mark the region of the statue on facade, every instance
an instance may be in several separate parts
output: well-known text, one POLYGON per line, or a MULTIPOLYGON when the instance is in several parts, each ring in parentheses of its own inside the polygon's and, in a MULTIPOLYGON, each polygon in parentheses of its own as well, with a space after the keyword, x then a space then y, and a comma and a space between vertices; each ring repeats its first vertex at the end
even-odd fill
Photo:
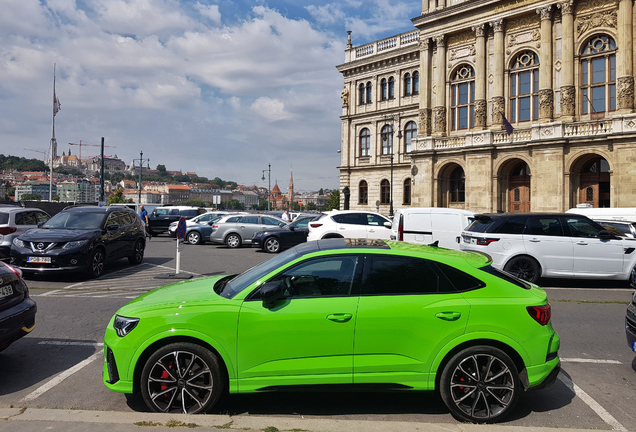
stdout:
POLYGON ((346 86, 346 84, 343 88, 343 89, 341 92, 341 96, 343 104, 343 106, 348 106, 348 102, 349 92, 346 86))

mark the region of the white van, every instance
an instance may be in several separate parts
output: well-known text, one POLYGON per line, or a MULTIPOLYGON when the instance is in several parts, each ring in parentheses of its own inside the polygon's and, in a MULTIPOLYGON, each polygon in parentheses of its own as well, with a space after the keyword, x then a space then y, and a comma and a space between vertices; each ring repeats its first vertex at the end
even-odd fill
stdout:
POLYGON ((593 220, 612 220, 621 221, 636 222, 636 207, 620 207, 598 208, 583 206, 579 207, 578 207, 567 210, 566 213, 570 213, 587 216, 589 218, 593 220))
POLYGON ((462 230, 473 222, 475 213, 467 210, 435 207, 398 208, 394 215, 391 231, 391 239, 401 241, 424 244, 432 244, 437 241, 439 247, 459 250, 459 244, 462 230))

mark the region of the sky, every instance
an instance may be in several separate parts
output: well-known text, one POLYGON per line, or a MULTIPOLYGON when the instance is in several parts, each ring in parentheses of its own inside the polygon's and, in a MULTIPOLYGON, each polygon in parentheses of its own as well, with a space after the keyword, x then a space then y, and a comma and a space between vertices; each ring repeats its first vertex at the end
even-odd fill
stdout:
POLYGON ((343 62, 348 29, 351 33, 354 47, 415 29, 410 19, 421 14, 421 0, 275 0, 271 1, 181 0, 2 0, 0 18, 0 154, 42 159, 52 136, 54 64, 56 93, 62 107, 55 117, 55 132, 60 156, 63 151, 78 154, 80 147, 69 143, 92 144, 81 147, 82 157, 98 155, 102 136, 105 142, 105 156, 117 156, 129 164, 143 152, 144 166, 163 164, 167 169, 194 172, 200 176, 268 187, 267 173, 263 174, 271 163, 271 182, 286 190, 292 169, 297 192, 339 187, 341 91, 344 79, 335 67, 343 62))

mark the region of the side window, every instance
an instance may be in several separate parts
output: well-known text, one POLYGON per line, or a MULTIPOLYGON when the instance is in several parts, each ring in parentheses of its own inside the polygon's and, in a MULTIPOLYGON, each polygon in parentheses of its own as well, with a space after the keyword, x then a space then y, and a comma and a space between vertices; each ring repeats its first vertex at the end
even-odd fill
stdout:
POLYGON ((140 220, 137 215, 130 212, 125 212, 124 215, 126 222, 127 225, 132 225, 136 223, 138 219, 140 220))
POLYGON ((332 218, 338 223, 358 225, 366 225, 366 220, 361 219, 360 214, 356 213, 345 213, 336 215, 332 218))
POLYGON ((257 216, 245 216, 240 218, 240 223, 249 224, 258 224, 259 222, 259 217, 257 216))
POLYGON ((486 284, 474 277, 462 271, 447 265, 439 263, 434 264, 442 275, 450 281, 457 291, 463 292, 485 287, 486 284))
POLYGON ((311 220, 312 219, 306 218, 302 219, 300 219, 294 222, 293 226, 296 228, 306 228, 311 220))
POLYGON ((211 220, 216 215, 212 214, 209 214, 198 217, 198 221, 199 223, 203 222, 207 222, 211 220))
POLYGON ((24 211, 26 212, 21 212, 16 214, 15 217, 15 221, 16 225, 37 225, 37 218, 35 214, 35 212, 29 211, 24 211))
POLYGON ((154 214, 156 216, 166 216, 170 214, 170 209, 155 209, 154 214))
POLYGON ((367 214, 366 217, 367 221, 367 225, 380 226, 384 226, 384 222, 388 221, 380 216, 372 214, 367 214))
POLYGON ((109 213, 106 223, 106 225, 116 224, 121 225, 120 214, 119 212, 114 212, 110 214, 109 213))
POLYGON ((281 223, 277 220, 269 217, 261 217, 262 224, 269 225, 277 226, 281 223))
POLYGON ((370 268, 365 271, 362 288, 362 295, 372 295, 429 294, 456 292, 447 277, 441 279, 429 261, 417 258, 397 256, 373 255, 369 256, 370 268))
POLYGON ((180 214, 178 209, 170 209, 169 215, 176 215, 178 216, 180 214))
POLYGON ((240 217, 241 216, 233 216, 235 217, 231 217, 226 220, 225 223, 235 223, 239 221, 240 217))
POLYGON ((541 216, 532 216, 528 218, 524 234, 554 236, 563 236, 564 234, 559 217, 541 216))
POLYGON ((358 255, 346 255, 313 259, 299 264, 286 270, 282 273, 274 277, 271 281, 281 280, 286 284, 288 296, 293 298, 302 297, 329 296, 346 296, 352 294, 356 266, 359 260, 358 255))
POLYGON ((48 221, 50 218, 50 217, 47 213, 41 212, 36 212, 36 216, 38 224, 39 223, 48 221))
POLYGON ((597 238, 599 237, 599 233, 602 229, 602 227, 594 222, 584 219, 580 218, 566 217, 565 221, 568 228, 572 237, 597 238))
POLYGON ((526 216, 513 216, 506 218, 505 222, 498 228, 497 233, 508 234, 523 234, 526 224, 528 217, 526 216))
POLYGON ((198 215, 199 214, 198 210, 181 210, 180 212, 181 216, 183 216, 187 218, 190 218, 198 215))

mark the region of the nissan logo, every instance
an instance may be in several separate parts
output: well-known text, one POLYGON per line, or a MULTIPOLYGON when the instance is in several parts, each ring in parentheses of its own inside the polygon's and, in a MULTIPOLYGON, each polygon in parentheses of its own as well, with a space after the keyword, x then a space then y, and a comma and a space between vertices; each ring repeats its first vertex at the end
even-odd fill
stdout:
POLYGON ((40 250, 44 249, 45 248, 45 244, 43 243, 38 243, 36 246, 37 249, 40 250))

